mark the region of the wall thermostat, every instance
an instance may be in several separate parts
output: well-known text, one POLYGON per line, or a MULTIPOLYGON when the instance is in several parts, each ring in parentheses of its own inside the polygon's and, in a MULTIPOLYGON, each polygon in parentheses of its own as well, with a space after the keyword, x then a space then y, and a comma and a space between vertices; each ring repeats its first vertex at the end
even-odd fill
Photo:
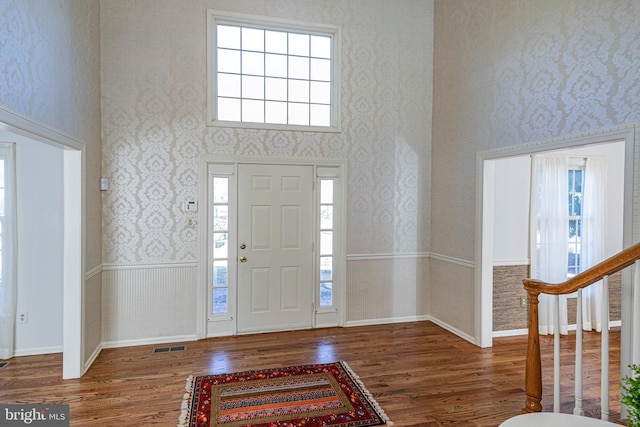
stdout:
POLYGON ((186 201, 184 204, 184 211, 189 212, 197 212, 198 208, 198 202, 196 201, 186 201))

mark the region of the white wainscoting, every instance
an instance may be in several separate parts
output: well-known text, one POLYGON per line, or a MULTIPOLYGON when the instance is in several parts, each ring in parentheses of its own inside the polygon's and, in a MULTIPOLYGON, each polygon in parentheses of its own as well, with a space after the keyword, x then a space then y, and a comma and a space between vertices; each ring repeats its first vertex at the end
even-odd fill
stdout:
POLYGON ((156 264, 150 265, 105 265, 103 269, 102 316, 103 348, 196 340, 196 316, 195 312, 197 288, 197 262, 189 263, 156 264))
POLYGON ((447 256, 430 253, 430 274, 429 313, 432 321, 451 332, 472 343, 478 344, 475 334, 475 263, 447 256))
POLYGON ((428 303, 428 253, 415 253, 413 254, 374 254, 352 255, 347 256, 347 285, 346 326, 356 326, 426 320, 428 303))

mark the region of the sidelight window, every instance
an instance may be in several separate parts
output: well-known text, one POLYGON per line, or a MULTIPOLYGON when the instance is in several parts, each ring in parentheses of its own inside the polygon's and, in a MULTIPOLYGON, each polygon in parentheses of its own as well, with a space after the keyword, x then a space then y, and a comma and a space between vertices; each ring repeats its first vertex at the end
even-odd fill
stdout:
POLYGON ((334 275, 334 227, 334 179, 320 179, 320 216, 319 221, 320 225, 319 278, 319 303, 320 307, 328 307, 333 306, 334 295, 333 291, 334 275))
POLYGON ((212 179, 213 204, 212 209, 212 231, 213 235, 211 252, 212 256, 211 307, 211 314, 223 314, 228 313, 229 309, 229 195, 229 177, 213 176, 212 179))

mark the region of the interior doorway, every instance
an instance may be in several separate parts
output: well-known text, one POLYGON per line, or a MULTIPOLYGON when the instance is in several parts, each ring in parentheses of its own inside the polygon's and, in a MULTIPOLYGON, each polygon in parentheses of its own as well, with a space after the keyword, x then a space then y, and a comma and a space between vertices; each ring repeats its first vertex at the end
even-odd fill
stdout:
POLYGON ((84 275, 83 256, 83 219, 82 215, 83 197, 83 144, 55 132, 47 128, 9 112, 0 109, 0 134, 3 140, 19 143, 27 141, 51 145, 62 149, 63 173, 63 254, 63 299, 62 334, 63 362, 62 370, 64 379, 79 378, 84 373, 83 341, 83 314, 84 306, 83 279, 84 275))
MULTIPOLYGON (((531 154, 562 150, 569 150, 575 153, 582 151, 588 154, 602 146, 618 143, 620 148, 617 155, 617 161, 623 166, 621 192, 622 206, 617 206, 622 215, 621 248, 629 245, 632 240, 633 170, 633 155, 635 142, 632 129, 621 129, 600 135, 519 146, 490 152, 480 153, 479 160, 479 196, 480 204, 478 212, 478 267, 476 279, 478 294, 477 336, 482 347, 491 347, 494 334, 494 278, 493 274, 496 258, 508 252, 513 259, 497 259, 504 264, 512 263, 518 265, 529 262, 529 227, 521 232, 521 236, 513 239, 505 245, 504 240, 497 242, 505 236, 503 227, 505 223, 504 217, 498 219, 504 212, 504 200, 508 200, 508 195, 496 193, 496 165, 501 166, 519 157, 526 160, 531 154), (514 250, 513 244, 520 245, 518 250, 514 250), (500 215, 495 213, 500 210, 500 215)), ((522 185, 527 200, 529 191, 527 177, 522 185)), ((512 304, 521 306, 521 300, 514 298, 512 304)), ((526 208, 522 213, 528 218, 528 202, 526 208)), ((623 323, 625 317, 624 296, 623 294, 623 323)), ((521 308, 526 310, 526 305, 521 308)), ((500 179, 504 181, 504 175, 500 179)))

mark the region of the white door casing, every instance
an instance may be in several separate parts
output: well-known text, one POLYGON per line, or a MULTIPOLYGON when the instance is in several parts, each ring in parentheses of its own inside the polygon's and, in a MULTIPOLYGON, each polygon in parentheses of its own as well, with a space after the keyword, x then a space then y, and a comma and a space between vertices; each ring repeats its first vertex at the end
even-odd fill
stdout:
POLYGON ((239 164, 238 169, 238 234, 237 245, 238 291, 237 333, 312 328, 314 294, 314 253, 313 249, 314 233, 313 207, 314 203, 313 182, 313 166, 283 165, 239 164))

